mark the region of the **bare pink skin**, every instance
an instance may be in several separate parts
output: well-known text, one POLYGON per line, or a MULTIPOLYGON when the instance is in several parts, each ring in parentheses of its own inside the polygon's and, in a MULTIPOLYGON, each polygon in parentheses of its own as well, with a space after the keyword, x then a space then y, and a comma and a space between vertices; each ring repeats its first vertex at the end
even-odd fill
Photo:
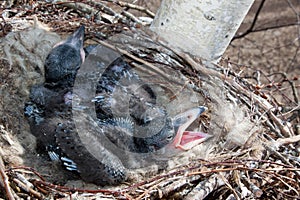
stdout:
POLYGON ((201 132, 197 132, 189 131, 185 130, 198 118, 201 113, 199 115, 199 110, 196 108, 187 111, 177 116, 177 118, 182 117, 186 118, 186 122, 179 127, 175 137, 171 145, 175 147, 176 148, 187 151, 188 150, 200 144, 206 140, 211 137, 211 135, 201 132))

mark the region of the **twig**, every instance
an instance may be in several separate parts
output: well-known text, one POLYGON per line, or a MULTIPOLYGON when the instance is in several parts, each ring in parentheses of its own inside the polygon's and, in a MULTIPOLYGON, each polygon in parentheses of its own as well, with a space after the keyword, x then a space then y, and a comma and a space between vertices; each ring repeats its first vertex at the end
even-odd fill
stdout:
MULTIPOLYGON (((235 190, 231 185, 228 179, 226 178, 225 177, 221 172, 219 175, 220 177, 228 188, 232 191, 233 194, 235 199, 240 200, 239 195, 236 193, 239 192, 235 190)), ((227 175, 228 177, 228 174, 227 175)))
POLYGON ((232 41, 236 39, 241 38, 252 32, 257 20, 260 13, 262 9, 265 2, 265 0, 262 0, 257 11, 256 12, 253 20, 250 27, 243 33, 235 36, 233 37, 232 41))
POLYGON ((253 183, 243 174, 241 177, 242 181, 246 183, 247 187, 250 188, 251 192, 254 194, 255 198, 260 198, 262 196, 263 192, 260 188, 253 183))
MULTIPOLYGON (((2 158, 1 154, 0 156, 0 168, 1 182, 0 182, 2 187, 4 187, 6 196, 9 200, 13 200, 15 199, 12 193, 12 190, 11 190, 8 177, 5 172, 5 168, 2 158)), ((0 146, 0 151, 2 151, 1 148, 0 146)))
POLYGON ((92 1, 88 1, 89 3, 90 4, 96 7, 97 8, 95 8, 91 6, 86 3, 82 2, 71 2, 67 0, 60 0, 55 3, 55 4, 59 6, 64 6, 72 9, 76 11, 81 11, 79 12, 84 13, 94 17, 95 15, 96 17, 96 19, 100 20, 105 19, 102 21, 109 21, 109 23, 113 24, 117 23, 119 19, 121 19, 125 22, 126 21, 124 17, 120 14, 114 11, 114 10, 99 2, 92 1), (102 11, 104 12, 99 12, 99 8, 102 11))
POLYGON ((225 81, 230 88, 236 88, 236 90, 242 93, 250 99, 253 99, 262 108, 269 113, 270 117, 279 128, 282 133, 285 137, 289 137, 293 135, 293 131, 286 125, 283 124, 281 120, 277 117, 275 115, 272 111, 273 107, 268 101, 256 95, 248 90, 247 90, 240 85, 233 79, 229 77, 226 77, 215 71, 207 68, 195 62, 189 55, 185 54, 184 55, 180 54, 187 60, 187 62, 197 70, 207 75, 211 76, 215 76, 225 81))
POLYGON ((147 25, 144 23, 132 14, 131 13, 124 10, 123 9, 122 14, 130 19, 134 22, 144 25, 147 25))
POLYGON ((45 187, 45 186, 52 189, 59 191, 66 192, 74 192, 87 193, 91 193, 95 194, 98 193, 111 194, 118 195, 122 195, 123 191, 112 190, 106 189, 101 189, 93 190, 85 189, 73 188, 62 186, 57 185, 53 184, 43 181, 38 180, 34 180, 33 183, 35 185, 37 185, 45 187))
POLYGON ((300 141, 300 135, 295 135, 297 136, 293 136, 288 138, 280 138, 276 140, 275 146, 280 147, 280 146, 290 144, 295 143, 300 141))
POLYGON ((236 88, 245 95, 249 98, 253 98, 254 101, 259 104, 259 106, 269 113, 269 115, 274 122, 279 128, 282 133, 285 137, 289 137, 293 135, 292 131, 288 126, 283 124, 281 120, 277 117, 275 115, 272 111, 273 107, 268 101, 254 94, 240 86, 239 84, 231 79, 227 79, 226 82, 230 83, 228 85, 236 88))
POLYGON ((197 185, 185 198, 187 200, 201 199, 205 199, 205 197, 217 188, 218 188, 225 184, 223 180, 220 178, 218 174, 214 174, 207 179, 202 181, 199 183, 197 185))
POLYGON ((33 195, 37 198, 40 199, 44 199, 43 195, 40 193, 36 191, 29 187, 27 186, 29 185, 25 184, 20 180, 16 178, 13 178, 13 181, 21 188, 25 191, 33 195))
POLYGON ((89 0, 88 2, 92 5, 93 5, 99 8, 103 11, 110 15, 118 17, 116 16, 120 16, 119 13, 118 13, 111 8, 107 6, 106 5, 96 1, 89 0))
MULTIPOLYGON (((177 191, 180 191, 180 189, 188 186, 191 184, 189 180, 190 176, 189 178, 184 177, 178 177, 178 180, 175 181, 167 186, 168 187, 163 186, 159 187, 162 191, 162 196, 168 197, 171 194, 177 191)), ((198 176, 198 178, 199 180, 201 176, 198 176)))
MULTIPOLYGON (((265 78, 270 82, 268 83, 272 83, 272 82, 268 77, 275 75, 280 75, 282 76, 284 80, 281 82, 287 81, 289 84, 291 86, 294 98, 294 102, 296 105, 299 101, 298 93, 294 82, 288 79, 288 77, 286 73, 282 72, 276 72, 271 74, 265 75, 265 78)), ((292 100, 291 100, 282 92, 281 91, 277 85, 275 84, 271 84, 277 89, 275 90, 279 91, 282 96, 289 99, 292 103, 292 100)), ((262 73, 264 74, 265 73, 261 72, 262 73)))
MULTIPOLYGON (((287 2, 294 13, 296 15, 298 23, 299 25, 300 19, 300 15, 298 10, 293 4, 290 0, 287 0, 287 2)), ((300 36, 300 27, 298 27, 298 39, 300 36)))
POLYGON ((18 169, 21 169, 26 170, 31 172, 41 179, 43 181, 45 181, 45 178, 34 169, 30 167, 22 166, 18 166, 20 167, 12 167, 7 170, 8 171, 12 171, 10 172, 14 171, 18 171, 18 169))
POLYGON ((115 3, 123 7, 127 7, 133 9, 144 12, 145 13, 151 17, 154 18, 155 16, 155 14, 148 9, 147 9, 144 7, 133 4, 126 2, 121 1, 109 0, 110 1, 115 3))

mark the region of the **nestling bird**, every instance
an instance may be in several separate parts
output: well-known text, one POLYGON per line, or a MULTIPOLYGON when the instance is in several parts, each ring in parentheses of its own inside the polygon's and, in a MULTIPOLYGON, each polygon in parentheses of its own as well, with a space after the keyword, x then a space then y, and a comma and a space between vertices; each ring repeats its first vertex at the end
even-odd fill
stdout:
POLYGON ((68 170, 78 172, 85 181, 100 185, 117 184, 127 179, 127 169, 124 162, 122 152, 129 154, 149 154, 164 148, 176 148, 187 150, 207 139, 209 135, 202 133, 186 131, 190 124, 207 109, 202 106, 194 108, 173 117, 169 115, 163 105, 157 104, 155 93, 149 85, 143 83, 126 62, 121 57, 114 61, 99 78, 95 93, 95 98, 90 100, 95 102, 96 120, 84 113, 79 114, 79 118, 73 118, 72 105, 69 101, 72 97, 72 88, 77 72, 85 58, 83 51, 84 27, 81 27, 66 40, 56 45, 49 54, 45 62, 45 84, 33 87, 31 93, 31 102, 26 105, 25 114, 29 117, 31 129, 41 147, 46 151, 52 160, 60 160, 68 170), (85 123, 85 127, 78 132, 78 125, 81 121, 85 123), (133 90, 131 85, 140 85, 139 90, 133 90), (128 105, 125 114, 123 111, 124 105, 128 105), (84 136, 87 141, 82 141, 84 136))

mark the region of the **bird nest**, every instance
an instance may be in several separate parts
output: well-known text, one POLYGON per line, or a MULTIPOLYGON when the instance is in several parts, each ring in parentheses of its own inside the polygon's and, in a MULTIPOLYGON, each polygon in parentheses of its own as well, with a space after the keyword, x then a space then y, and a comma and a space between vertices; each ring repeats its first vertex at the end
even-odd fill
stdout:
MULTIPOLYGON (((272 199, 295 199, 300 196, 299 125, 299 105, 280 104, 278 100, 289 98, 283 93, 276 93, 284 84, 293 92, 292 96, 298 103, 298 95, 293 80, 289 80, 283 73, 278 79, 272 80, 261 71, 260 85, 251 80, 257 80, 258 76, 254 75, 257 70, 236 65, 225 59, 216 64, 205 66, 199 59, 172 47, 146 28, 154 16, 152 12, 138 5, 113 0, 96 2, 88 1, 77 2, 61 1, 50 3, 35 1, 23 1, 26 6, 8 5, 9 9, 3 10, 1 48, 1 94, 0 98, 1 108, 1 157, 0 162, 1 186, 7 199, 16 199, 33 197, 39 199, 51 198, 60 199, 76 198, 81 199, 171 199, 226 199, 230 198, 243 199, 255 199, 259 198, 272 199), (165 170, 155 173, 141 173, 145 176, 134 178, 118 186, 108 186, 100 189, 94 185, 60 182, 59 177, 63 176, 64 171, 51 166, 45 157, 35 152, 35 139, 30 133, 29 127, 23 113, 24 104, 28 99, 30 87, 35 84, 43 82, 43 63, 52 46, 59 41, 59 36, 46 30, 38 24, 37 20, 50 27, 52 31, 62 34, 72 32, 81 24, 85 25, 87 43, 102 45, 119 53, 132 65, 141 70, 157 74, 170 82, 169 74, 181 80, 175 91, 182 94, 187 89, 197 96, 193 104, 208 106, 208 111, 201 119, 201 128, 213 135, 212 139, 185 153, 179 158, 173 158, 165 170)), ((180 96, 175 92, 167 96, 170 102, 175 99, 179 110, 191 106, 186 95, 180 96)))

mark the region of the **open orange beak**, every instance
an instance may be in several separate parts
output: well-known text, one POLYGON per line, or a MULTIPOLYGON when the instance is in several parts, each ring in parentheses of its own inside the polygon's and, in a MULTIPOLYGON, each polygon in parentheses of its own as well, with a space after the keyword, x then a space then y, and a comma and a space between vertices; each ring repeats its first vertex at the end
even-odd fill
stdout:
POLYGON ((188 150, 198 145, 206 140, 211 137, 213 136, 202 132, 185 131, 202 113, 204 113, 207 109, 207 108, 203 106, 198 106, 200 107, 193 108, 185 112, 178 115, 173 118, 174 128, 175 126, 176 135, 172 143, 173 146, 182 150, 188 150))

